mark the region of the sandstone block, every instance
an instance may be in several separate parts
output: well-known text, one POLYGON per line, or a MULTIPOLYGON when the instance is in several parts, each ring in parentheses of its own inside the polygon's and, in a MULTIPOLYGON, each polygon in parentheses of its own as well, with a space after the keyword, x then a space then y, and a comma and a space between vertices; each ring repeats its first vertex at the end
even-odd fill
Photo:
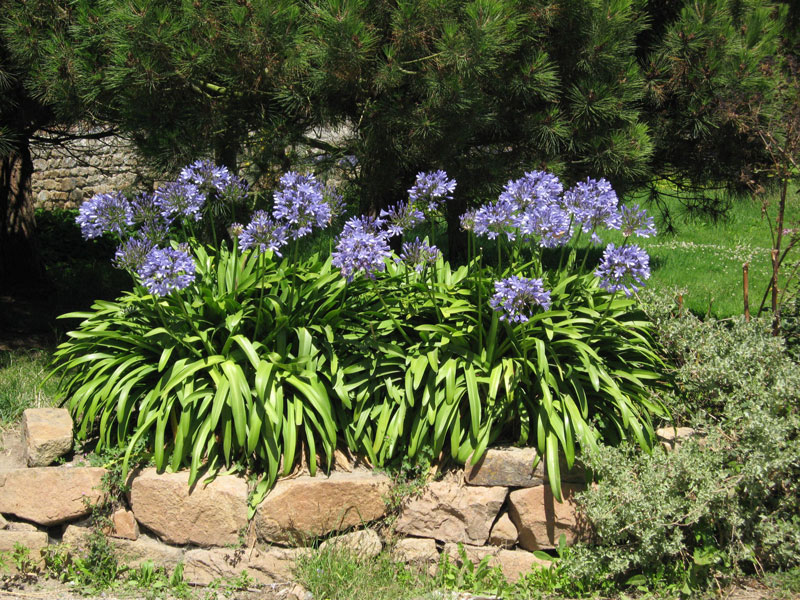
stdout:
POLYGON ((392 556, 394 560, 410 565, 418 567, 428 572, 431 576, 435 575, 438 566, 439 558, 439 554, 435 540, 428 538, 405 538, 398 541, 392 551, 392 556))
POLYGON ((120 508, 113 513, 111 518, 112 526, 110 533, 113 537, 123 538, 132 540, 136 540, 139 535, 139 528, 133 512, 120 508))
MULTIPOLYGON (((28 549, 29 553, 29 558, 33 564, 41 566, 44 562, 41 556, 41 551, 48 546, 48 535, 46 532, 32 531, 16 531, 2 530, 0 533, 0 552, 12 552, 18 544, 28 549)), ((13 561, 6 559, 6 568, 16 571, 13 561)))
POLYGON ((509 514, 504 512, 493 526, 488 541, 490 545, 506 548, 511 548, 516 544, 518 537, 518 532, 516 527, 508 515, 509 514))
POLYGON ((656 430, 655 432, 657 440, 659 441, 664 449, 668 451, 672 450, 682 442, 697 435, 697 433, 695 429, 688 427, 680 427, 676 428, 672 427, 665 427, 656 430))
POLYGON ((509 515, 519 533, 519 545, 526 550, 551 549, 557 547, 560 535, 564 534, 568 544, 574 543, 578 535, 578 526, 574 498, 575 493, 583 490, 585 486, 562 484, 563 503, 556 502, 549 485, 517 490, 509 493, 509 515))
MULTIPOLYGON (((145 535, 140 535, 137 540, 131 540, 119 538, 109 538, 109 542, 120 562, 131 567, 138 567, 146 561, 151 561, 154 565, 163 567, 169 570, 174 569, 177 564, 183 560, 184 553, 182 548, 167 545, 145 535)), ((65 529, 61 542, 76 550, 84 550, 87 546, 87 538, 92 530, 88 527, 70 525, 65 529)))
POLYGON ((346 550, 355 555, 361 558, 373 558, 379 555, 383 547, 380 536, 373 530, 369 529, 365 529, 356 531, 343 535, 332 538, 323 542, 319 547, 320 551, 332 548, 346 550))
MULTIPOLYGON (((535 567, 546 568, 550 566, 550 562, 538 559, 530 552, 522 550, 511 550, 476 546, 462 545, 466 558, 477 566, 486 556, 490 557, 487 563, 489 567, 499 566, 505 577, 513 583, 529 572, 535 567)), ((457 544, 446 543, 443 552, 459 566, 462 562, 461 554, 457 544)))
MULTIPOLYGON (((469 461, 464 469, 464 479, 469 485, 482 486, 531 487, 542 485, 547 481, 547 471, 543 460, 537 460, 539 455, 536 449, 531 447, 499 447, 489 449, 479 461, 473 464, 469 461)), ((580 466, 574 465, 572 469, 567 468, 566 461, 562 457, 560 465, 561 480, 571 482, 584 482, 584 471, 580 466)))
POLYGON ((188 471, 158 474, 155 468, 149 468, 144 470, 133 479, 131 486, 131 506, 137 521, 155 533, 165 542, 175 544, 195 544, 201 546, 220 546, 238 543, 240 531, 247 527, 247 485, 244 479, 232 476, 220 476, 206 486, 200 480, 191 490, 188 484, 189 475, 188 471))
POLYGON ((259 584, 268 584, 292 581, 296 561, 307 549, 269 547, 263 550, 255 548, 251 550, 241 548, 233 550, 220 548, 188 550, 184 556, 184 579, 193 584, 207 585, 215 579, 237 577, 244 571, 259 584))
POLYGON ((391 482, 387 476, 365 471, 355 471, 351 473, 334 472, 329 476, 302 476, 292 479, 279 481, 258 508, 254 520, 254 529, 258 540, 273 543, 305 544, 314 537, 366 523, 382 517, 386 512, 384 498, 390 490, 391 482))
POLYGON ((491 528, 506 498, 507 492, 506 487, 462 487, 452 482, 440 481, 429 484, 422 495, 406 503, 395 525, 397 531, 404 534, 422 537, 430 537, 447 542, 461 542, 478 545, 486 544, 491 528))
POLYGON ((0 513, 13 514, 20 518, 42 525, 49 526, 76 519, 89 514, 93 505, 100 501, 104 494, 100 489, 101 479, 107 470, 97 467, 41 467, 0 472, 0 513))
POLYGON ((29 408, 24 411, 22 420, 26 459, 28 467, 43 467, 52 464, 55 460, 71 451, 73 442, 73 422, 68 410, 60 408, 29 408))

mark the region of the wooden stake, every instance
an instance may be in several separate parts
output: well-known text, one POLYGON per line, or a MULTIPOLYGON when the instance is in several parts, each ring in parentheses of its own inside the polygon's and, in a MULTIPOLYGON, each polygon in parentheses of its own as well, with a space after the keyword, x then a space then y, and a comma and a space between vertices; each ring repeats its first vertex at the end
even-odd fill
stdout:
POLYGON ((751 319, 749 303, 749 263, 745 262, 743 265, 743 293, 744 311, 744 315, 746 322, 750 322, 751 319))

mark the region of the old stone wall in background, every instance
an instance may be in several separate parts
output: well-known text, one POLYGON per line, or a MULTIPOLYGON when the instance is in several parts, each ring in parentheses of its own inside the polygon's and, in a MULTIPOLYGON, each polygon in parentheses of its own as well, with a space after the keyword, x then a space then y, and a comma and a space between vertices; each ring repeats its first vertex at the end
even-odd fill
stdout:
POLYGON ((123 190, 132 186, 144 188, 152 185, 152 177, 145 166, 135 153, 130 143, 120 137, 107 137, 99 139, 77 139, 57 145, 38 143, 32 145, 34 168, 32 184, 36 208, 75 208, 95 194, 123 190))

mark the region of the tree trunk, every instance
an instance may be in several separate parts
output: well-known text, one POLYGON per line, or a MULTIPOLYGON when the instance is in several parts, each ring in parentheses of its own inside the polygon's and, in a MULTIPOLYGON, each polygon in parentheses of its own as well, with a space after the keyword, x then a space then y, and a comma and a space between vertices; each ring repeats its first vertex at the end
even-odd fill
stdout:
POLYGON ((35 219, 31 183, 33 164, 29 145, 27 139, 10 154, 0 159, 0 290, 9 284, 24 281, 38 281, 44 278, 44 272, 34 235, 35 231, 35 219))

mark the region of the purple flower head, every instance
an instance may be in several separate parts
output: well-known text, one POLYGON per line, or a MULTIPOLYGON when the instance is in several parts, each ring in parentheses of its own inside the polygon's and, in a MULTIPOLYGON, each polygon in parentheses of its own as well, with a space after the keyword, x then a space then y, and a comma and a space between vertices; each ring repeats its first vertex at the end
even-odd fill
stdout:
POLYGON ((97 238, 107 232, 116 234, 120 236, 124 236, 128 227, 134 225, 134 218, 133 211, 129 202, 121 192, 110 194, 97 194, 81 205, 76 221, 80 227, 83 238, 87 240, 97 238))
POLYGON ((145 223, 135 235, 142 240, 146 240, 154 246, 163 244, 169 239, 170 233, 169 226, 166 222, 160 221, 149 223, 145 223))
POLYGON ((153 225, 159 223, 164 223, 164 218, 160 208, 156 201, 154 194, 150 193, 139 193, 131 202, 131 206, 135 224, 143 226, 153 225))
POLYGON ((289 234, 293 239, 297 239, 311 232, 313 227, 325 228, 330 224, 332 216, 331 206, 325 197, 325 189, 321 182, 317 181, 313 174, 300 174, 290 171, 283 175, 280 180, 281 189, 274 193, 274 200, 273 213, 276 220, 285 222, 290 227, 289 234))
POLYGON ((653 217, 648 217, 645 210, 640 210, 638 204, 631 207, 621 206, 621 228, 624 236, 629 237, 635 233, 638 237, 651 237, 656 235, 653 217))
POLYGON ((588 178, 585 182, 579 182, 564 194, 563 203, 566 209, 582 227, 584 234, 593 231, 602 226, 611 229, 620 229, 620 214, 617 207, 619 199, 608 181, 603 178, 596 180, 588 178))
POLYGON ((387 221, 387 230, 390 237, 401 235, 405 231, 424 221, 424 215, 422 211, 416 209, 411 201, 400 203, 390 207, 386 210, 381 210, 379 216, 387 221))
POLYGON ((380 230, 380 221, 372 217, 361 217, 348 220, 337 242, 336 250, 332 252, 332 264, 339 268, 348 281, 352 281, 359 271, 363 271, 367 277, 374 279, 377 272, 383 272, 385 268, 385 259, 391 255, 387 239, 388 233, 380 230))
POLYGON ((179 249, 154 247, 147 255, 144 263, 137 272, 143 284, 153 296, 165 296, 188 287, 195 280, 195 264, 187 248, 183 247, 179 249))
POLYGON ((244 232, 244 225, 238 222, 234 222, 229 225, 227 232, 228 231, 229 236, 233 239, 234 238, 238 239, 240 235, 244 232))
POLYGON ((415 183, 408 191, 410 200, 414 205, 422 208, 422 210, 429 213, 434 212, 440 207, 442 201, 451 200, 456 186, 456 181, 452 179, 448 179, 446 172, 442 170, 438 170, 433 172, 421 172, 417 174, 415 183))
POLYGON ((116 251, 113 263, 114 267, 136 274, 145 263, 149 253, 157 245, 152 241, 146 238, 132 237, 122 243, 116 251))
POLYGON ((264 210, 254 211, 251 222, 245 226, 239 235, 239 242, 240 246, 243 251, 257 246, 260 253, 269 250, 282 257, 279 249, 287 243, 287 226, 274 221, 264 210))
POLYGON ((248 192, 248 186, 246 182, 232 173, 225 166, 216 166, 213 162, 206 160, 199 160, 182 169, 177 181, 180 184, 190 184, 196 186, 201 194, 207 197, 209 193, 214 192, 221 198, 228 201, 235 201, 246 197, 248 192))
POLYGON ((180 182, 170 182, 161 187, 154 192, 154 203, 158 208, 163 218, 169 221, 176 217, 181 218, 191 218, 195 221, 199 221, 202 217, 201 210, 206 200, 206 196, 201 192, 195 183, 180 182))
POLYGON ((534 308, 538 305, 548 311, 551 305, 550 292, 544 289, 542 280, 522 277, 516 275, 495 282, 495 293, 489 301, 490 306, 496 311, 501 312, 500 319, 512 322, 527 322, 531 316, 534 308))
POLYGON ((565 245, 571 237, 570 224, 570 219, 566 211, 557 204, 530 205, 518 216, 517 221, 520 233, 527 238, 531 237, 537 239, 540 246, 548 248, 552 248, 565 245))
POLYGON ((474 231, 475 225, 476 209, 471 209, 466 212, 460 217, 460 225, 462 230, 467 231, 474 231))
POLYGON ((372 216, 364 215, 358 217, 354 217, 345 222, 341 236, 348 236, 357 233, 364 232, 376 235, 381 235, 386 236, 387 234, 383 229, 385 222, 383 219, 372 216))
POLYGON ((421 273, 426 265, 435 263, 440 255, 440 251, 436 246, 432 246, 421 240, 417 237, 414 242, 407 242, 403 243, 399 257, 394 259, 397 262, 403 262, 410 267, 413 267, 416 272, 421 273))
POLYGON ((508 182, 501 193, 499 198, 516 204, 521 211, 530 206, 551 205, 557 203, 564 188, 556 175, 542 171, 531 171, 524 174, 522 178, 508 182))
POLYGON ((474 218, 474 234, 484 236, 494 240, 500 233, 505 233, 510 241, 514 241, 518 224, 518 205, 508 197, 501 197, 496 202, 482 206, 475 211, 474 218))
POLYGON ((600 286, 610 292, 623 291, 628 297, 639 290, 645 280, 650 278, 649 257, 645 251, 636 245, 630 245, 617 247, 612 243, 606 247, 600 263, 594 274, 600 279, 600 286))

